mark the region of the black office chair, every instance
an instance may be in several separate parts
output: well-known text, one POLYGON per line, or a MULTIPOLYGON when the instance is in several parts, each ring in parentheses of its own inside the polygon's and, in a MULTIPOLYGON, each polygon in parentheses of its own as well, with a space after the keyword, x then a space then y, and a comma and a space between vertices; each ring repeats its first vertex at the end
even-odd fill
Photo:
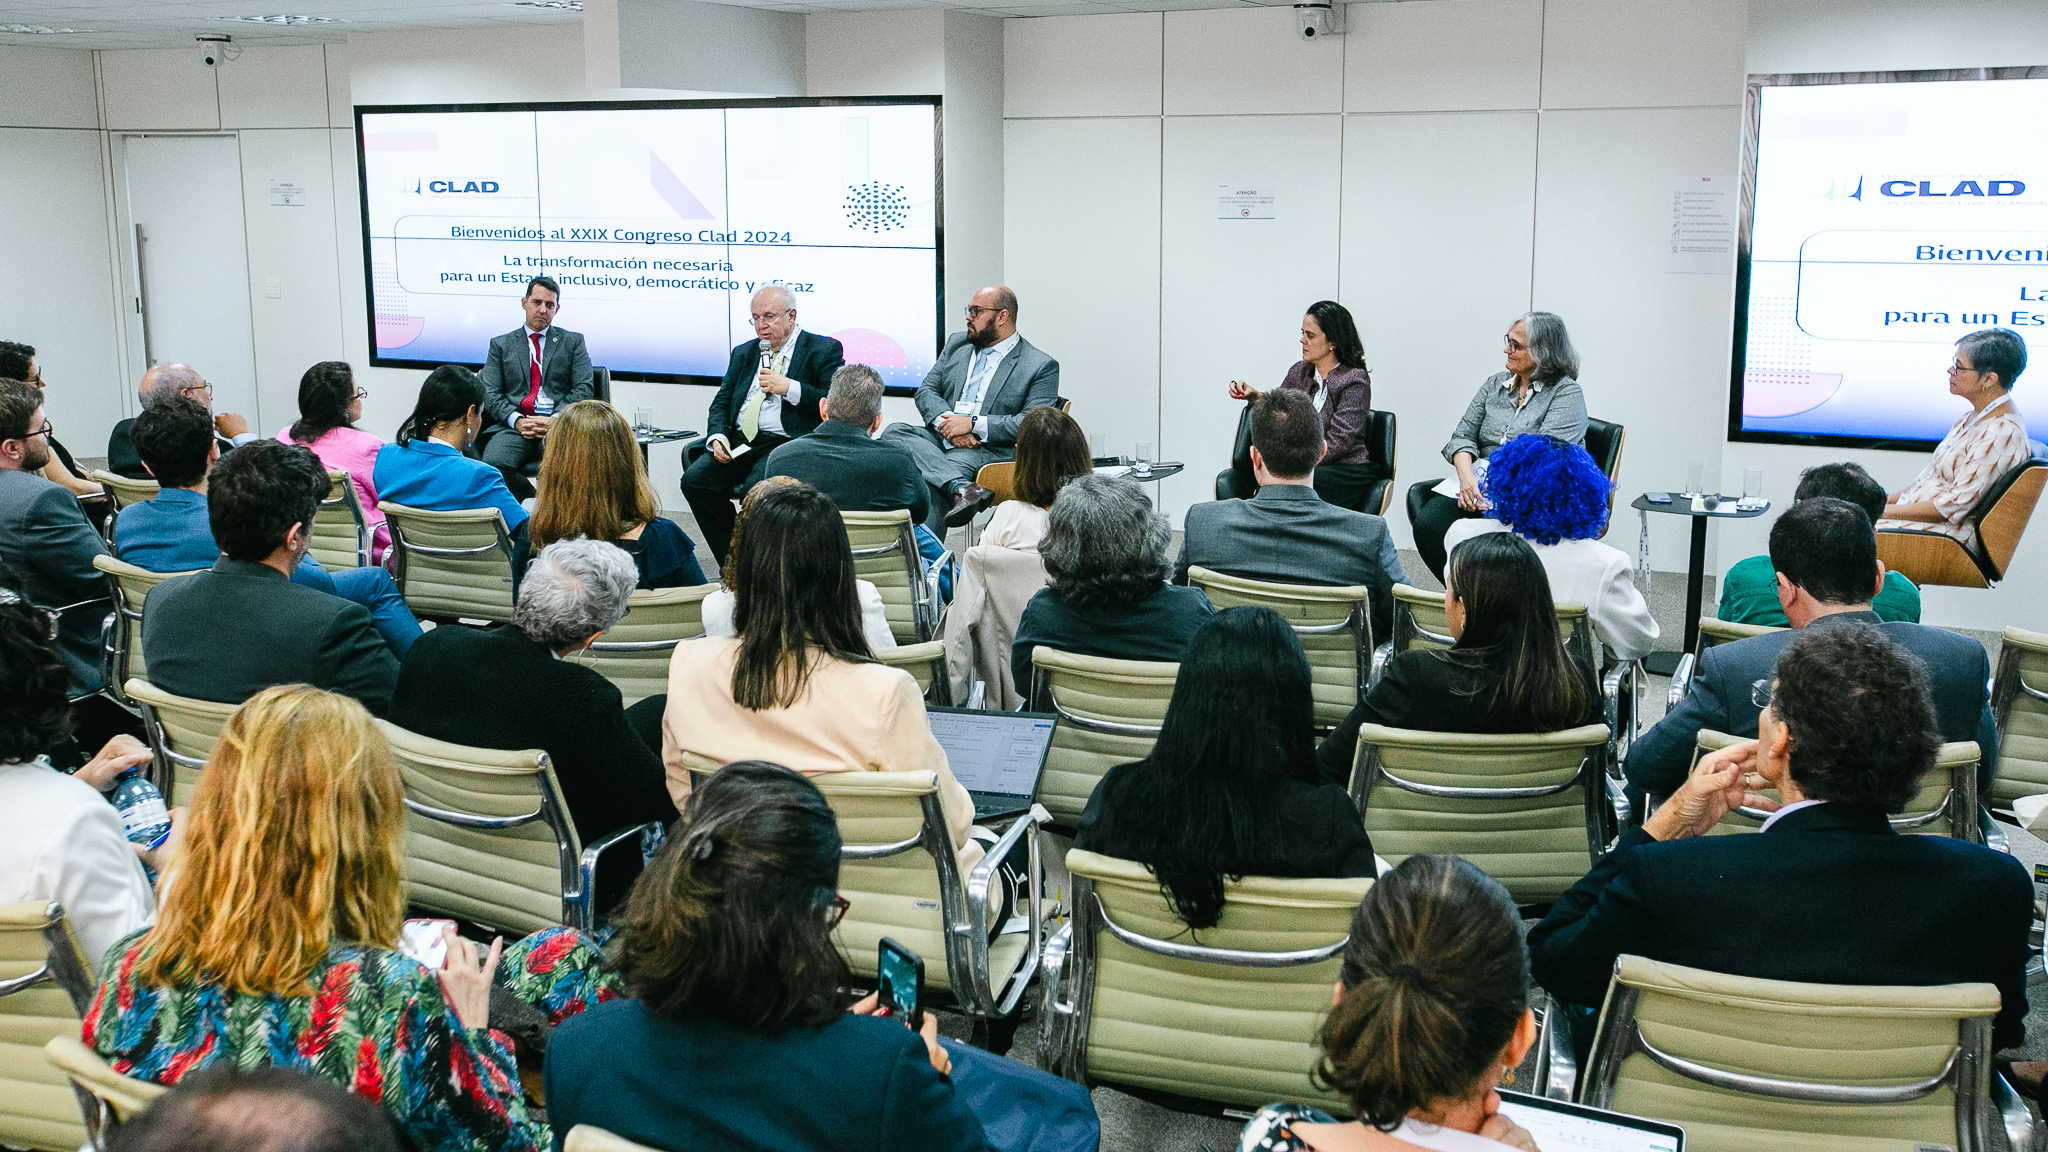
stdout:
POLYGON ((1617 479, 1625 438, 1625 427, 1589 416, 1583 445, 1611 482, 1617 479))
MULTIPOLYGON (((1371 411, 1366 436, 1372 459, 1384 468, 1386 476, 1368 487, 1362 501, 1352 509, 1384 516, 1391 497, 1393 477, 1397 461, 1397 416, 1389 411, 1377 409, 1371 411)), ((1215 499, 1248 499, 1255 495, 1259 487, 1253 474, 1250 458, 1251 403, 1247 403, 1241 413, 1233 444, 1230 467, 1218 474, 1215 484, 1215 499)))

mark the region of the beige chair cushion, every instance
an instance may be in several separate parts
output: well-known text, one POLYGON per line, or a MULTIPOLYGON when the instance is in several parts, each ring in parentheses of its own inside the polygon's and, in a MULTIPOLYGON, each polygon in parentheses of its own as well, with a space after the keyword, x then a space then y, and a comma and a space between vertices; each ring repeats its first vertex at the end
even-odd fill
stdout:
MULTIPOLYGON (((0 1144, 67 1152, 78 1149, 87 1137, 78 1102, 64 1074, 46 1061, 42 1047, 56 1037, 77 1037, 81 1021, 70 995, 55 982, 45 981, 0 999, 0 1144)), ((47 900, 0 906, 0 981, 22 978, 46 966, 50 949, 42 932, 49 923, 47 900)), ((71 945, 82 967, 82 950, 67 929, 71 945)))
POLYGON ((629 598, 627 615, 588 648, 568 658, 596 671, 619 688, 627 708, 646 698, 667 692, 667 670, 674 648, 639 651, 606 651, 603 646, 609 644, 688 640, 703 636, 702 601, 719 586, 714 583, 695 587, 634 591, 629 598))
POLYGON ((900 645, 896 648, 875 653, 877 660, 886 665, 903 669, 912 676, 922 694, 930 696, 935 676, 942 679, 947 660, 945 643, 941 639, 924 643, 900 645))
MULTIPOLYGON (((1975 773, 1981 755, 1975 741, 1945 743, 1939 749, 1934 767, 1923 777, 1919 791, 1894 820, 1906 820, 1930 814, 1946 802, 1950 805, 1949 813, 1927 823, 1900 830, 1917 835, 1954 836, 1975 840, 1976 834, 1975 818, 1964 820, 1959 827, 1954 817, 1954 810, 1963 804, 1959 796, 1951 798, 1950 793, 1959 772, 1975 773)), ((1706 834, 1717 835, 1752 833, 1761 830, 1763 821, 1740 811, 1730 811, 1706 834)), ((1705 755, 1742 740, 1711 729, 1702 729, 1697 735, 1692 764, 1695 768, 1705 755)), ((1773 800, 1783 800, 1776 788, 1764 788, 1760 793, 1773 800)))
POLYGON ((490 549, 461 556, 434 555, 408 551, 398 562, 401 594, 416 614, 505 622, 512 620, 514 585, 510 554, 499 545, 505 531, 503 517, 497 508, 431 512, 381 500, 379 505, 394 533, 394 544, 461 550, 490 549))
POLYGON ((2020 690, 2021 684, 2037 692, 2048 693, 2048 635, 2008 626, 2003 633, 1998 697, 2009 693, 2012 699, 2000 718, 2001 738, 1997 771, 1987 803, 2006 810, 2019 797, 2048 793, 2048 702, 2020 690))
POLYGON ((44 1046, 44 1055, 47 1063, 109 1105, 118 1119, 124 1122, 169 1091, 169 1087, 119 1074, 102 1058, 73 1035, 67 1034, 52 1038, 44 1046))
POLYGON ((1363 669, 1369 667, 1375 638, 1371 634, 1370 589, 1364 586, 1322 587, 1283 584, 1236 577, 1195 566, 1188 571, 1189 583, 1202 590, 1218 610, 1236 606, 1260 606, 1276 611, 1294 628, 1342 625, 1356 613, 1355 628, 1338 632, 1298 636, 1310 663, 1316 725, 1329 728, 1341 723, 1362 698, 1363 669))
MULTIPOLYGON (((166 748, 181 755, 202 760, 208 759, 227 721, 236 709, 236 705, 191 699, 170 694, 143 680, 130 680, 124 686, 124 694, 152 710, 166 748)), ((170 789, 162 789, 171 807, 189 806, 198 780, 199 770, 176 764, 172 769, 170 789)))
POLYGON ((899 644, 921 643, 929 639, 918 626, 914 602, 922 593, 922 563, 915 546, 909 514, 905 509, 889 512, 842 512, 855 560, 857 576, 874 584, 883 599, 889 624, 899 644), (891 547, 892 551, 861 557, 862 551, 891 547))
MULTIPOLYGON (((1032 650, 1033 665, 1047 674, 1052 699, 1060 710, 1089 719, 1154 727, 1162 723, 1178 672, 1178 663, 1119 660, 1073 654, 1039 645, 1032 650)), ((1063 721, 1056 725, 1035 798, 1059 824, 1076 825, 1102 775, 1112 766, 1145 758, 1150 753, 1157 736, 1098 732, 1063 721)))
POLYGON ((329 571, 364 566, 369 541, 369 530, 362 517, 360 499, 347 471, 329 469, 330 493, 316 512, 309 554, 329 571))
POLYGON ((137 678, 147 679, 147 671, 141 640, 140 619, 148 594, 163 581, 186 573, 159 573, 144 569, 103 554, 94 558, 94 567, 114 577, 119 591, 121 619, 117 622, 125 652, 124 666, 115 671, 121 681, 137 678))
MULTIPOLYGON (((952 984, 946 956, 940 886, 934 859, 920 846, 892 856, 870 860, 846 859, 841 866, 839 893, 851 905, 835 936, 854 974, 871 979, 876 973, 877 947, 882 936, 891 937, 925 959, 927 985, 951 991, 952 984)), ((927 771, 830 773, 812 777, 834 810, 844 844, 850 847, 893 844, 918 837, 925 826, 920 797, 937 789, 937 776, 927 771)))

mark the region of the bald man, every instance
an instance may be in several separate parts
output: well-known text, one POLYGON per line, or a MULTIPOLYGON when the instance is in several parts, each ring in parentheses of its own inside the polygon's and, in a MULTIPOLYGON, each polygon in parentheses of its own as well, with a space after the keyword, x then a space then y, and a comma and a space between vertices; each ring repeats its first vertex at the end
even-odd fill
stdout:
POLYGON ((820 401, 827 395, 833 375, 845 364, 841 342, 800 328, 794 294, 782 285, 769 285, 757 291, 750 302, 750 319, 756 338, 734 347, 721 386, 710 407, 705 452, 687 468, 680 487, 717 562, 723 565, 736 517, 731 501, 764 474, 767 455, 780 445, 815 430, 821 422, 820 401))
POLYGON ((1017 432, 1026 411, 1058 402, 1058 363, 1016 333, 1018 301, 1009 288, 994 284, 977 290, 966 310, 967 330, 952 335, 914 397, 924 426, 892 425, 882 437, 906 450, 932 491, 926 524, 942 540, 948 526, 966 522, 984 491, 972 482, 983 464, 1012 459, 1017 432))
MULTIPOLYGON (((146 408, 169 396, 184 395, 212 410, 213 386, 189 364, 171 362, 157 364, 146 372, 138 386, 140 406, 146 408)), ((107 453, 108 470, 136 481, 153 479, 133 445, 130 432, 133 421, 131 417, 117 423, 110 434, 107 453)), ((234 413, 214 413, 214 423, 220 450, 223 454, 256 438, 244 417, 234 413)))

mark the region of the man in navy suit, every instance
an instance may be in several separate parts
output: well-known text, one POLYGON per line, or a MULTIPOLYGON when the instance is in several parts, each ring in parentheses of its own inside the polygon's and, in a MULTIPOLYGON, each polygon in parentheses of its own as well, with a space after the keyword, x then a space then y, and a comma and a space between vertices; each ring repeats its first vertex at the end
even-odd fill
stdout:
POLYGON ((523 467, 539 460, 543 441, 554 412, 573 403, 594 397, 593 371, 582 334, 558 328, 552 322, 559 309, 559 287, 550 276, 533 277, 521 302, 527 321, 517 330, 492 338, 480 378, 485 387, 483 428, 478 448, 479 458, 501 471, 509 490, 521 501, 534 496, 534 489, 523 473, 523 467))
POLYGON ((1886 574, 1877 557, 1869 514, 1853 503, 1832 497, 1815 497, 1797 503, 1778 518, 1770 533, 1769 554, 1776 571, 1777 595, 1793 630, 1756 636, 1706 650, 1683 702, 1633 745, 1624 767, 1629 795, 1637 814, 1646 811, 1645 797, 1670 795, 1685 781, 1699 730, 1710 729, 1741 737, 1757 736, 1759 708, 1752 700, 1753 682, 1769 676, 1777 656, 1805 630, 1868 623, 1925 663, 1930 674, 1937 729, 1943 741, 1977 741, 1981 748, 1980 795, 1987 794, 1990 768, 1997 760, 1997 730, 1987 702, 1988 656, 1979 642, 1944 630, 1906 622, 1882 622, 1870 605, 1886 574))
POLYGON ((723 564, 736 516, 731 500, 764 475, 768 456, 777 446, 815 430, 821 422, 820 401, 827 395, 834 374, 844 363, 844 349, 837 340, 800 329, 793 292, 773 283, 758 290, 752 299, 750 317, 757 338, 734 347, 721 387, 710 406, 706 451, 688 467, 682 480, 682 491, 717 562, 723 564))

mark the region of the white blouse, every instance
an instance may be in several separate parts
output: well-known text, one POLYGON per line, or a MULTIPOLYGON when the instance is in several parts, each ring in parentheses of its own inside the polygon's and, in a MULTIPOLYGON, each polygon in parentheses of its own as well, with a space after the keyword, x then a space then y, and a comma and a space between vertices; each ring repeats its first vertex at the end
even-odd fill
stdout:
MULTIPOLYGON (((1652 651, 1661 631, 1643 596, 1630 579, 1631 563, 1627 554, 1596 540, 1564 540, 1552 545, 1530 543, 1545 568, 1554 601, 1585 603, 1596 639, 1605 651, 1603 666, 1638 659, 1652 651)), ((1466 539, 1486 533, 1507 531, 1506 526, 1490 518, 1457 520, 1445 535, 1446 554, 1466 539)))
MULTIPOLYGON (((857 594, 861 610, 863 631, 871 649, 876 652, 895 649, 898 645, 887 617, 886 607, 876 587, 867 580, 856 580, 857 594)), ((701 617, 708 637, 732 637, 737 635, 734 627, 735 597, 731 591, 722 587, 707 596, 702 602, 701 617)))
POLYGON ((85 783, 38 761, 0 765, 0 904, 39 901, 59 901, 75 929, 94 970, 107 948, 124 936, 154 923, 155 897, 141 863, 124 836, 119 815, 106 798, 85 783))
POLYGON ((1049 510, 1020 499, 1011 499, 998 506, 979 538, 979 544, 1036 552, 1046 532, 1049 521, 1049 510))
POLYGON ((1974 542, 1977 530, 1964 520, 1997 480, 2032 454, 2024 422, 2008 397, 1961 417, 1939 444, 1932 459, 1908 487, 1900 493, 1896 504, 1933 503, 1945 519, 1941 524, 1894 518, 1879 519, 1876 528, 1940 532, 1968 544, 1974 542))

